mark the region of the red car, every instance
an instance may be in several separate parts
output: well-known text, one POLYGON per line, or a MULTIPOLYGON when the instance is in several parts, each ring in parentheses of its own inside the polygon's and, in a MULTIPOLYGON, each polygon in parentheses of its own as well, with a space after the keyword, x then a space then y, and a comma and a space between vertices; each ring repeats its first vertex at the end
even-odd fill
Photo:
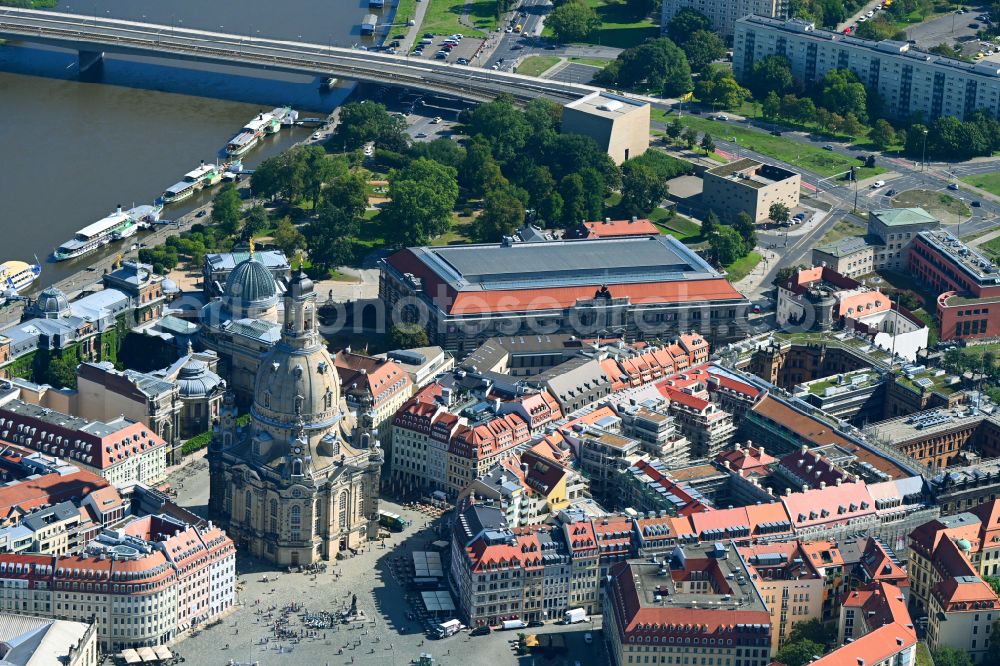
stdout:
POLYGON ((851 34, 853 30, 851 27, 848 27, 843 30, 843 34, 851 34))

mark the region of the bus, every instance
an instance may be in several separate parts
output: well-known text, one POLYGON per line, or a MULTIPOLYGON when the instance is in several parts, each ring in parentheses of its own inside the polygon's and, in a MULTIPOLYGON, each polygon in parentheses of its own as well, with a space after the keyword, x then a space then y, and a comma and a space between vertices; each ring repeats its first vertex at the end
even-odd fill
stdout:
POLYGON ((379 524, 395 532, 400 532, 408 526, 410 522, 397 514, 383 510, 379 510, 379 524))

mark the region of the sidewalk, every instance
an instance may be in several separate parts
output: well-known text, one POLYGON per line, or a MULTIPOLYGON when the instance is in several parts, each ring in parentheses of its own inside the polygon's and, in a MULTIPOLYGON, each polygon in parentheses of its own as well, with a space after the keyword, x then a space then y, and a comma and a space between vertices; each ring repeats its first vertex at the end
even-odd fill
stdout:
MULTIPOLYGON (((407 28, 406 33, 406 37, 400 41, 400 46, 396 51, 404 55, 408 55, 414 43, 419 39, 421 27, 428 5, 431 0, 417 0, 416 8, 413 17, 414 25, 407 28)), ((395 22, 396 17, 392 18, 395 22)))
POLYGON ((755 251, 759 251, 763 259, 748 275, 741 280, 732 284, 738 291, 744 294, 749 294, 755 291, 779 259, 779 254, 772 250, 765 249, 758 247, 755 251))

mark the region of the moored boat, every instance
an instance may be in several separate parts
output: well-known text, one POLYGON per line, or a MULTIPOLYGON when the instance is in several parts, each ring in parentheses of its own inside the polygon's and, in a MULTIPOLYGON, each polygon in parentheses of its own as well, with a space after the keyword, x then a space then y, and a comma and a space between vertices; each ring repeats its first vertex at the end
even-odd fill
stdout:
POLYGON ((220 168, 202 161, 199 167, 185 174, 182 180, 166 189, 161 198, 166 205, 180 202, 190 198, 193 194, 202 189, 220 182, 222 175, 220 168))
POLYGON ((157 219, 162 206, 137 206, 125 212, 120 206, 111 214, 79 230, 73 238, 59 246, 53 253, 53 257, 58 261, 76 258, 86 255, 112 242, 133 236, 141 225, 149 224, 157 219))
POLYGON ((280 123, 275 117, 273 113, 261 113, 245 125, 237 135, 230 140, 226 147, 226 154, 232 157, 238 157, 245 154, 255 147, 261 138, 266 134, 276 132, 280 127, 280 123))
POLYGON ((18 293, 28 287, 38 278, 41 272, 41 267, 39 263, 32 264, 22 261, 12 260, 0 264, 0 289, 6 292, 11 291, 18 293))

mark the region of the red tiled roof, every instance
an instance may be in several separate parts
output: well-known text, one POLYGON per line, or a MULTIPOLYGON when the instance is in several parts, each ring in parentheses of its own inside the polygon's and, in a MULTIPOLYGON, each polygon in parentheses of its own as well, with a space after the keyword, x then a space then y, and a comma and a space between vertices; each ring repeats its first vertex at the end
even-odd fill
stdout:
POLYGON ((640 219, 634 220, 619 220, 584 222, 583 226, 587 229, 587 238, 607 238, 640 235, 659 235, 659 229, 647 219, 640 219))
POLYGON ((67 475, 52 473, 40 477, 27 479, 0 487, 0 516, 8 516, 14 507, 27 511, 43 506, 74 499, 80 499, 84 496, 108 488, 110 484, 103 478, 93 473, 81 470, 67 475))

